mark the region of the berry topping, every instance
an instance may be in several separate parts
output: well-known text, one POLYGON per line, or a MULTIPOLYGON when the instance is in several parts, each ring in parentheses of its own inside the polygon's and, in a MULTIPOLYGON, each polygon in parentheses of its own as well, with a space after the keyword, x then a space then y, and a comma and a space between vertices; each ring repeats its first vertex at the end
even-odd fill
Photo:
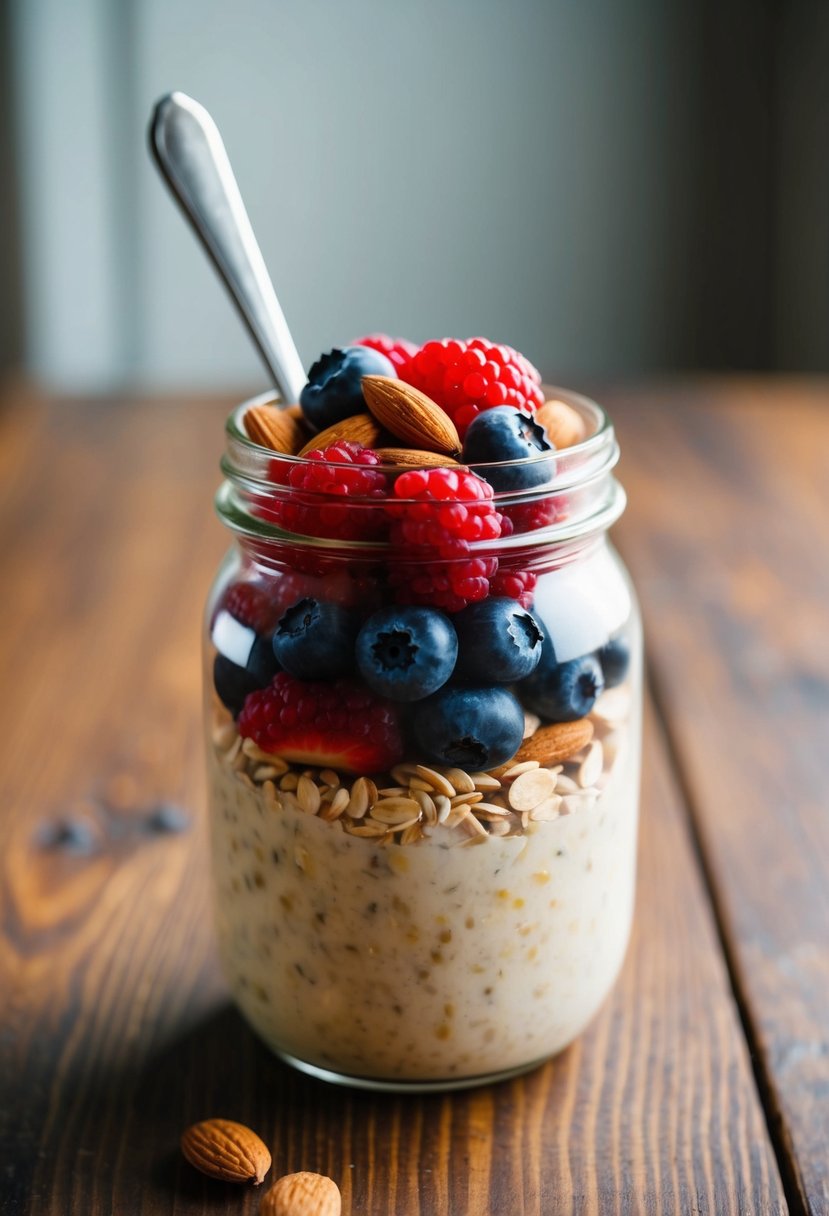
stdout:
POLYGON ((383 772, 402 759, 403 751, 395 709, 378 699, 363 685, 345 679, 330 683, 301 681, 284 672, 277 675, 269 687, 250 694, 239 717, 239 734, 253 739, 259 747, 293 762, 359 773, 383 772))
POLYGON ((535 421, 532 415, 507 406, 498 406, 481 413, 473 418, 466 431, 463 448, 463 462, 472 465, 493 465, 477 471, 498 491, 514 491, 542 484, 554 477, 555 467, 553 459, 529 459, 554 450, 543 427, 535 421), (493 462, 522 462, 520 463, 493 464, 493 462))
POLYGON ((247 696, 252 692, 267 685, 280 668, 274 654, 269 636, 255 637, 245 664, 239 664, 225 654, 217 653, 214 660, 213 671, 214 686, 221 701, 235 717, 239 714, 247 696))
POLYGON ((306 597, 287 609, 278 622, 273 638, 273 651, 278 661, 285 670, 300 679, 334 679, 350 673, 354 665, 353 648, 358 629, 358 621, 352 612, 336 604, 306 597))
POLYGON ((477 770, 493 768, 507 761, 516 753, 522 742, 524 727, 524 714, 516 698, 502 686, 476 688, 446 687, 416 705, 412 717, 412 734, 423 758, 432 763, 477 770))
POLYGON ((402 378, 424 392, 445 409, 453 419, 462 437, 472 420, 483 411, 506 404, 531 413, 543 404, 544 396, 540 388, 541 376, 535 367, 522 355, 508 346, 495 344, 483 338, 473 338, 466 341, 448 339, 426 342, 401 371, 402 378))
POLYGON ((529 571, 513 570, 500 563, 497 572, 490 582, 491 593, 496 596, 503 596, 516 600, 525 608, 529 609, 533 606, 534 592, 538 576, 534 573, 529 571))
POLYGON ((496 540, 501 534, 501 518, 494 508, 492 487, 473 473, 460 469, 409 470, 397 478, 387 510, 392 518, 390 541, 402 559, 393 563, 390 578, 399 602, 431 605, 454 613, 470 603, 487 597, 498 563, 495 557, 472 557, 470 546, 475 542, 496 540))
POLYGON ((395 700, 409 702, 422 699, 439 689, 451 676, 458 651, 458 640, 452 624, 443 613, 424 607, 382 608, 372 615, 360 631, 356 645, 357 666, 367 684, 377 693, 395 700))
POLYGON ((622 683, 628 671, 630 660, 630 646, 628 640, 621 635, 611 639, 596 653, 601 665, 605 688, 610 689, 622 683))
POLYGON ((470 605, 456 616, 454 622, 458 638, 459 649, 455 675, 471 681, 493 680, 501 683, 508 683, 522 679, 531 674, 541 659, 544 632, 535 617, 511 598, 491 597, 481 602, 470 605))
POLYGON ((227 588, 217 608, 216 619, 220 611, 225 611, 238 622, 261 634, 269 632, 275 624, 282 610, 279 602, 275 604, 269 591, 251 582, 238 582, 227 588))
POLYGON ((399 338, 393 338, 381 333, 376 333, 355 340, 351 345, 354 346, 358 345, 367 347, 379 352, 391 361, 399 375, 402 368, 406 367, 419 348, 416 344, 405 339, 399 338))
POLYGON ((367 504, 364 500, 385 500, 387 493, 387 477, 375 467, 381 462, 375 452, 355 443, 340 441, 320 451, 311 451, 303 461, 283 464, 282 484, 290 487, 290 493, 273 504, 270 515, 280 526, 293 533, 339 540, 371 540, 383 538, 387 530, 387 520, 382 507, 367 504))
POLYGON ((541 661, 532 674, 521 683, 521 695, 526 707, 548 721, 561 722, 576 720, 589 714, 604 687, 604 679, 600 663, 594 654, 586 655, 561 663, 557 663, 554 648, 549 638, 545 638, 541 661))
POLYGON ((382 353, 365 345, 355 345, 323 354, 310 369, 308 382, 301 391, 300 400, 305 418, 315 430, 320 430, 351 416, 366 411, 361 388, 361 378, 366 375, 397 376, 394 364, 382 353))

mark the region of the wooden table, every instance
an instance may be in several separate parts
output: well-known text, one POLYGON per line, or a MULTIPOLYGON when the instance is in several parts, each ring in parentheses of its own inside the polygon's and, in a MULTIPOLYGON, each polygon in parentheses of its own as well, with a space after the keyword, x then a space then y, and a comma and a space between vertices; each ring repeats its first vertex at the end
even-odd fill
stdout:
POLYGON ((252 1213, 258 1193, 204 1180, 178 1157, 178 1135, 193 1120, 219 1113, 254 1125, 273 1149, 275 1173, 320 1169, 340 1182, 346 1214, 712 1213, 829 1213, 829 500, 829 384, 818 380, 687 380, 603 395, 617 419, 630 506, 616 536, 638 583, 647 622, 650 685, 636 927, 626 966, 613 995, 583 1039, 547 1066, 520 1080, 461 1094, 407 1099, 341 1091, 299 1076, 269 1055, 231 1007, 217 965, 209 912, 199 724, 199 621, 202 601, 226 539, 210 512, 226 402, 45 402, 11 392, 0 417, 4 778, 0 834, 1 1213, 252 1213))

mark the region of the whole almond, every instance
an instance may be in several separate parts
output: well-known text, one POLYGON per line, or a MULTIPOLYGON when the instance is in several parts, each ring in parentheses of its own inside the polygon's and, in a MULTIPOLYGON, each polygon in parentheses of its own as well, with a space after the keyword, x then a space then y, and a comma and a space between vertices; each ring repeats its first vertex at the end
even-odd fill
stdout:
POLYGON ((248 435, 258 445, 280 453, 292 455, 296 454, 305 441, 306 435, 298 419, 290 415, 288 411, 272 405, 251 406, 245 413, 243 421, 248 435))
POLYGON ((202 1172, 212 1177, 241 1183, 251 1181, 256 1185, 260 1184, 271 1165, 271 1155, 263 1141, 250 1129, 239 1123, 222 1119, 210 1119, 198 1123, 188 1128, 181 1137, 181 1150, 188 1162, 202 1172))
POLYGON ((444 410, 425 394, 396 378, 372 375, 363 377, 361 382, 364 397, 371 412, 380 424, 394 436, 415 448, 452 455, 457 454, 461 448, 461 442, 455 425, 444 410))
POLYGON ((586 436, 586 426, 580 414, 570 405, 562 401, 552 399, 544 402, 535 415, 535 420, 544 427, 550 440, 558 450, 580 443, 586 436))
POLYGON ((403 468, 425 468, 458 466, 458 462, 451 457, 436 452, 407 448, 390 448, 375 448, 382 464, 397 466, 403 468))
POLYGON ((259 1209, 260 1216, 341 1216, 341 1197, 339 1189, 331 1178, 311 1172, 301 1172, 281 1177, 262 1197, 259 1209))
POLYGON ((317 434, 302 447, 297 455, 304 456, 315 450, 321 450, 334 443, 343 440, 360 444, 365 447, 373 447, 380 439, 382 433, 381 428, 373 416, 368 413, 360 413, 337 422, 317 434))
POLYGON ((558 723, 542 726, 524 741, 513 759, 509 762, 510 766, 527 761, 535 760, 542 765, 551 765, 564 761, 579 751, 593 736, 593 724, 587 717, 570 722, 558 723))

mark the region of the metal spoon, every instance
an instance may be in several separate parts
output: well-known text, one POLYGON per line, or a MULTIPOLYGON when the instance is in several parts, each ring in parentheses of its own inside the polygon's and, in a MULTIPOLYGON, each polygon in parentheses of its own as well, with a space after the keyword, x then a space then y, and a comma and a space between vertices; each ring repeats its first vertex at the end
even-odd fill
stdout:
POLYGON ((150 146, 160 172, 209 255, 239 311, 284 403, 296 402, 307 378, 256 240, 218 128, 204 107, 180 91, 162 97, 154 108, 149 131, 150 146))

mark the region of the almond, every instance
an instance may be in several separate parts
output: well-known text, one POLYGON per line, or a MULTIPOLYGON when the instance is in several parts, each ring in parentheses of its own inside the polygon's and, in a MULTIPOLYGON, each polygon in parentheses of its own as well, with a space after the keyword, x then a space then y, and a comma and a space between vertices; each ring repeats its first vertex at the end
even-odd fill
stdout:
POLYGON ((330 426, 317 434, 302 447, 297 455, 304 456, 315 450, 321 450, 334 443, 343 440, 360 444, 365 447, 373 447, 379 440, 382 434, 381 429, 374 417, 368 413, 360 413, 344 419, 330 426))
POLYGON ((460 438, 453 422, 441 407, 423 393, 398 379, 380 376, 364 376, 361 381, 363 394, 371 412, 381 425, 399 439, 415 448, 452 455, 457 454, 461 448, 460 438))
POLYGON ((580 414, 570 405, 562 401, 552 399, 544 402, 535 415, 536 421, 543 425, 549 438, 557 449, 567 448, 584 440, 586 436, 586 426, 580 414))
POLYGON ((251 406, 244 414, 244 423, 248 436, 259 445, 280 453, 294 455, 304 443, 306 436, 298 419, 290 415, 288 411, 272 405, 251 406))
POLYGON ((593 724, 587 717, 574 721, 541 726, 536 732, 525 740, 509 764, 513 765, 533 760, 542 765, 551 765, 564 761, 579 751, 590 741, 593 735, 593 724))
POLYGON ((250 1129, 239 1123, 222 1119, 209 1119, 189 1127, 181 1136, 181 1150, 188 1162, 202 1172, 212 1177, 241 1183, 251 1181, 256 1185, 260 1184, 271 1165, 271 1155, 263 1141, 250 1129))
POLYGON ((301 1172, 281 1177, 263 1197, 259 1209, 260 1216, 341 1216, 341 1195, 338 1187, 329 1177, 309 1172, 301 1172))
POLYGON ((451 457, 434 452, 409 448, 375 448, 377 454, 380 458, 382 464, 408 468, 424 468, 457 466, 458 462, 451 457))

